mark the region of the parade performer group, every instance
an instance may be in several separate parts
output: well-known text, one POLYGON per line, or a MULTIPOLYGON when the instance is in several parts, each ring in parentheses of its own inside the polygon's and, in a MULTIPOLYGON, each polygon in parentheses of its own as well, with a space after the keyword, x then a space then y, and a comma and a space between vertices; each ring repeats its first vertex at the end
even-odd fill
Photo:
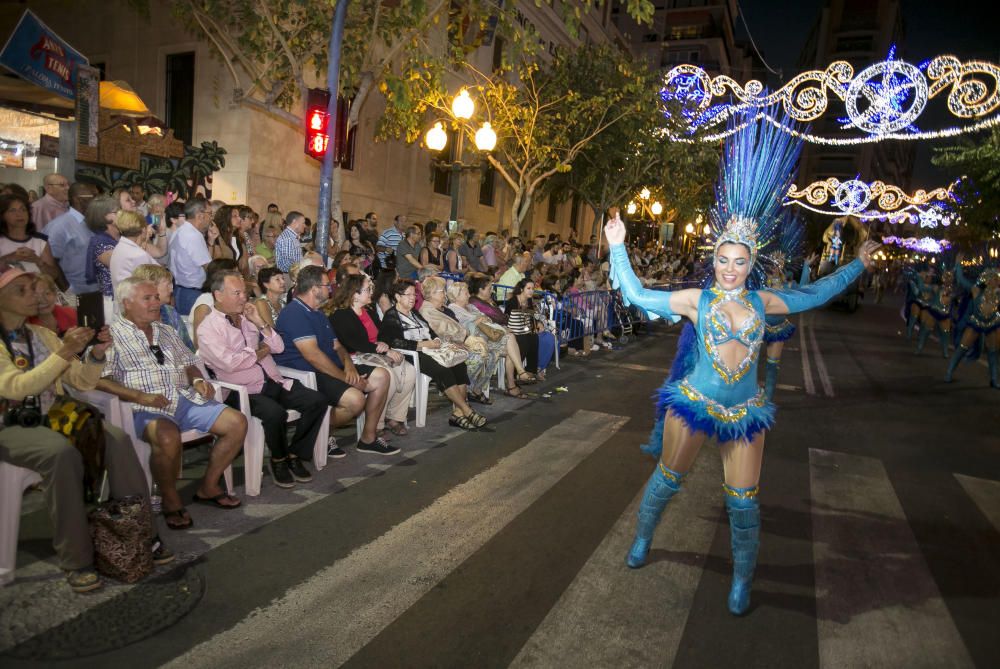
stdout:
POLYGON ((1000 363, 998 363, 998 348, 1000 348, 1000 271, 995 268, 984 268, 975 282, 969 280, 965 277, 962 266, 962 256, 959 255, 956 262, 955 279, 959 286, 968 291, 970 295, 969 304, 956 329, 960 333, 957 347, 949 363, 946 373, 945 380, 950 383, 958 365, 970 352, 974 347, 985 349, 989 368, 990 386, 994 388, 1000 388, 1000 363))
POLYGON ((871 253, 878 245, 869 241, 861 245, 857 259, 817 282, 798 288, 764 289, 765 267, 758 253, 775 239, 782 196, 793 178, 801 144, 788 134, 767 123, 749 125, 727 139, 716 192, 716 205, 710 216, 715 237, 711 283, 704 288, 664 292, 644 289, 632 270, 625 248, 625 227, 615 211, 605 229, 609 246, 613 281, 627 302, 655 315, 677 321, 683 316, 693 324, 696 337, 679 356, 685 358, 658 393, 657 412, 663 418, 662 447, 659 461, 646 486, 642 498, 636 536, 625 560, 631 569, 644 565, 655 529, 668 502, 678 492, 703 443, 710 438, 717 440, 724 466, 724 499, 730 523, 734 575, 727 603, 732 614, 743 615, 748 609, 760 538, 759 484, 765 435, 774 423, 774 408, 757 382, 758 353, 764 338, 766 318, 802 312, 823 305, 857 280, 871 261, 871 253))

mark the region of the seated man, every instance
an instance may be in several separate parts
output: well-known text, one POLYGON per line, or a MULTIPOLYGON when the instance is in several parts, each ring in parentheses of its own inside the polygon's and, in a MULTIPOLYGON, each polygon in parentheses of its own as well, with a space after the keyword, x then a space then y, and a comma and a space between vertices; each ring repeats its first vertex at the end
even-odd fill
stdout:
MULTIPOLYGON (((25 406, 35 402, 38 411, 45 414, 67 383, 80 390, 93 389, 101 375, 111 338, 105 328, 99 333, 97 344, 86 350, 95 333, 93 329, 70 327, 60 341, 55 333, 41 326, 24 324, 27 318, 37 315, 38 304, 35 292, 35 277, 19 269, 0 264, 0 317, 4 336, 0 349, 0 402, 3 418, 0 428, 0 461, 40 473, 54 532, 54 545, 62 568, 67 571, 67 582, 76 593, 101 588, 102 582, 93 567, 94 554, 84 500, 84 465, 80 452, 61 434, 43 425, 21 426, 25 406)), ((149 496, 146 478, 128 436, 117 427, 104 422, 105 442, 105 465, 108 471, 111 497, 120 498, 134 495, 149 496)), ((155 564, 166 564, 175 558, 154 536, 153 555, 155 564)))
MULTIPOLYGON (((268 469, 276 486, 287 488, 293 487, 294 483, 312 481, 312 476, 302 460, 311 460, 314 445, 327 409, 326 396, 297 382, 283 379, 271 354, 284 351, 283 340, 262 318, 255 306, 248 299, 245 280, 239 271, 229 270, 215 273, 211 285, 215 308, 202 320, 198 330, 199 355, 215 372, 220 380, 246 386, 249 394, 251 414, 261 420, 267 445, 271 453, 268 469), (301 413, 290 445, 287 437, 288 408, 301 413)), ((238 402, 239 395, 231 392, 225 403, 238 402)))
MULTIPOLYGON (((278 363, 293 368, 316 373, 318 390, 326 396, 329 405, 334 408, 331 428, 350 423, 361 411, 365 411, 365 426, 357 446, 358 451, 386 455, 398 453, 399 449, 392 447, 382 438, 377 436, 377 424, 387 401, 390 377, 386 369, 364 366, 355 367, 349 354, 336 338, 328 318, 320 309, 330 298, 330 283, 325 271, 321 267, 309 266, 301 269, 297 277, 296 297, 280 312, 276 326, 284 342, 284 350, 275 356, 278 363)), ((331 439, 331 457, 343 457, 347 454, 331 439)))
POLYGON ((194 524, 176 489, 176 480, 182 459, 181 432, 194 429, 217 436, 206 471, 192 500, 228 510, 238 507, 241 500, 223 491, 219 484, 220 478, 242 448, 248 426, 244 414, 214 400, 214 388, 200 375, 195 356, 182 342, 177 332, 160 322, 160 302, 157 286, 149 281, 129 277, 118 284, 116 297, 121 314, 110 328, 114 346, 109 352, 105 375, 97 387, 133 404, 135 434, 151 444, 150 468, 154 480, 161 490, 164 517, 170 529, 185 529, 194 524))

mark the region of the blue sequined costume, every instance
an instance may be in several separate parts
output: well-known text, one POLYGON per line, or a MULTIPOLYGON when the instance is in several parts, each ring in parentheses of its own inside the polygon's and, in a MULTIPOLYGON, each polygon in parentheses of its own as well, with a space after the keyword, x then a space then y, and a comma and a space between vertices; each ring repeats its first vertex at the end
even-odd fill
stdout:
MULTIPOLYGON (((760 431, 769 429, 774 422, 774 406, 765 397, 757 382, 758 352, 763 339, 765 316, 763 302, 757 292, 743 289, 727 292, 714 287, 703 291, 699 302, 698 321, 695 325, 699 350, 693 370, 682 379, 664 384, 658 392, 657 411, 667 409, 682 419, 690 429, 703 432, 721 442, 753 439, 760 431), (734 370, 726 366, 719 352, 720 345, 734 339, 739 340, 748 350, 734 370), (733 331, 720 308, 729 301, 738 301, 751 315, 733 331)), ((860 260, 855 260, 816 282, 796 289, 769 290, 785 303, 790 313, 797 313, 821 306, 843 291, 860 276, 864 268, 860 260)), ((625 246, 621 244, 611 247, 612 279, 626 302, 665 318, 677 318, 670 306, 670 292, 644 290, 629 263, 625 246)))

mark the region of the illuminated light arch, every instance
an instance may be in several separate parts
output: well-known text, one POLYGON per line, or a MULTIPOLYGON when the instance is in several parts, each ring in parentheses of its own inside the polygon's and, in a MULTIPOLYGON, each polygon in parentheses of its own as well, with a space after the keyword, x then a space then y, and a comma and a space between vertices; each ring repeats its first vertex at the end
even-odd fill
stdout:
POLYGON ((666 74, 660 94, 664 100, 676 99, 685 102, 686 109, 683 115, 691 130, 701 128, 706 131, 696 139, 683 136, 672 136, 677 141, 717 141, 752 123, 763 119, 806 141, 819 144, 846 145, 869 143, 889 139, 942 138, 979 130, 1000 123, 1000 65, 980 60, 962 62, 955 56, 941 55, 918 67, 896 58, 892 47, 887 58, 856 73, 847 61, 836 61, 824 69, 800 73, 774 92, 767 92, 760 81, 752 80, 743 85, 726 75, 712 77, 700 67, 687 64, 677 65, 666 74), (827 111, 832 97, 843 102, 848 114, 847 119, 840 119, 845 130, 855 130, 862 134, 846 137, 828 137, 787 128, 765 110, 772 105, 779 105, 789 117, 803 124, 815 120, 827 111), (934 130, 921 130, 914 125, 931 100, 946 92, 948 112, 967 124, 934 130), (745 118, 733 127, 726 127, 728 117, 741 113, 745 118), (733 103, 712 100, 732 96, 733 103))
POLYGON ((882 238, 883 244, 896 246, 920 253, 937 254, 949 249, 952 245, 948 240, 942 239, 940 240, 929 237, 909 237, 903 238, 895 236, 887 236, 882 238))
MULTIPOLYGON (((785 199, 784 206, 797 205, 822 214, 837 216, 848 214, 867 220, 905 215, 916 215, 921 222, 935 218, 944 225, 949 225, 943 222, 948 215, 938 203, 949 204, 955 200, 952 191, 953 185, 928 191, 919 189, 910 195, 898 187, 879 180, 867 183, 859 179, 843 181, 832 177, 827 179, 814 182, 800 190, 795 184, 791 185, 785 199)), ((922 227, 936 227, 936 225, 922 225, 922 227)))

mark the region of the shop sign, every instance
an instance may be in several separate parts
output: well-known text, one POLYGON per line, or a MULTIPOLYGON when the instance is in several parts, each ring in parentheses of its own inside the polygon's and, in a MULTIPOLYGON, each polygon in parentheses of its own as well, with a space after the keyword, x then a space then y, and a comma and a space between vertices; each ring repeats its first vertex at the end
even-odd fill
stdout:
POLYGON ((88 64, 88 60, 64 41, 29 10, 26 10, 0 53, 0 63, 25 80, 70 100, 74 99, 76 92, 77 65, 88 64))

